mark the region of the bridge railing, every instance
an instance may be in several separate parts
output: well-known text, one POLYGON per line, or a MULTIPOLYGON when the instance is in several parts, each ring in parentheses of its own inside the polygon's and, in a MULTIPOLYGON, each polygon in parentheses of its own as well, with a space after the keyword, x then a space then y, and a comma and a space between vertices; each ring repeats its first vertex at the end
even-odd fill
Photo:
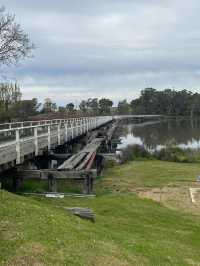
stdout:
POLYGON ((37 121, 37 125, 33 125, 33 121, 6 124, 6 128, 0 129, 0 165, 7 163, 7 162, 15 160, 16 164, 20 164, 25 156, 33 153, 37 156, 41 150, 46 148, 49 150, 53 147, 63 144, 71 139, 73 139, 112 120, 113 118, 110 116, 102 116, 100 117, 88 117, 69 119, 63 119, 49 120, 37 121))

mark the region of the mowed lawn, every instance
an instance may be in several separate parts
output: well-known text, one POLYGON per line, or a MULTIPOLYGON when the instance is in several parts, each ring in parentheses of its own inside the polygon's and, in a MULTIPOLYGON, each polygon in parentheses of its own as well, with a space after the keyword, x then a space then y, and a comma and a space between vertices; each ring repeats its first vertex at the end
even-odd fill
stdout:
POLYGON ((100 265, 124 266, 129 265, 150 265, 155 266, 164 265, 200 265, 200 215, 187 213, 180 209, 174 210, 166 207, 162 204, 149 199, 141 199, 133 191, 137 188, 143 187, 152 188, 169 186, 188 185, 200 174, 200 164, 181 164, 156 161, 141 161, 113 167, 106 170, 102 178, 97 181, 97 197, 80 199, 74 198, 54 199, 34 198, 19 196, 3 191, 0 195, 0 265, 100 265), (65 206, 90 207, 96 213, 96 222, 92 223, 74 216, 63 210, 65 206))

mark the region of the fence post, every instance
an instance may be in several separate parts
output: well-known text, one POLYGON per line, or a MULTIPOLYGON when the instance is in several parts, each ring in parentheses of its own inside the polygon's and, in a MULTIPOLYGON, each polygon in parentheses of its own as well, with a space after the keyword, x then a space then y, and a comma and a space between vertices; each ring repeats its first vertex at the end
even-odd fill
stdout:
POLYGON ((20 151, 20 133, 19 129, 16 129, 15 134, 16 132, 16 154, 17 152, 16 160, 16 164, 20 164, 21 160, 20 161, 21 156, 20 151))
POLYGON ((86 125, 86 130, 88 133, 89 127, 89 118, 87 116, 86 125))
POLYGON ((68 138, 68 126, 67 125, 69 124, 66 123, 64 124, 65 128, 65 142, 67 142, 68 138))
POLYGON ((49 124, 48 129, 48 150, 52 149, 51 148, 51 128, 49 127, 51 127, 49 124))
POLYGON ((34 129, 34 138, 35 152, 35 156, 39 155, 38 154, 38 129, 36 126, 34 129))
POLYGON ((72 120, 70 124, 71 124, 71 139, 75 138, 74 137, 74 120, 72 120))
POLYGON ((80 120, 76 119, 76 137, 80 136, 79 135, 79 121, 80 120))
POLYGON ((58 145, 62 144, 61 143, 61 126, 59 123, 57 128, 58 140, 58 145))

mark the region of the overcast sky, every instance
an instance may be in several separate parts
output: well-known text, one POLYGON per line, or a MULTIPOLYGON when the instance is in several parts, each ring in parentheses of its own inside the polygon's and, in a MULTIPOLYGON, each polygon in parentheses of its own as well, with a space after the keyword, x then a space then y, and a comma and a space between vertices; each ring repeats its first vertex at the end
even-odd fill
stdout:
POLYGON ((157 89, 174 88, 178 89, 183 88, 200 92, 200 0, 82 0, 59 0, 55 1, 45 0, 5 0, 3 4, 9 13, 16 13, 16 18, 38 48, 34 52, 34 57, 23 62, 9 69, 9 78, 17 79, 22 87, 24 98, 38 97, 40 100, 49 97, 61 104, 71 101, 77 101, 91 97, 110 97, 116 102, 124 98, 131 99, 137 97, 142 89, 150 86, 157 89))

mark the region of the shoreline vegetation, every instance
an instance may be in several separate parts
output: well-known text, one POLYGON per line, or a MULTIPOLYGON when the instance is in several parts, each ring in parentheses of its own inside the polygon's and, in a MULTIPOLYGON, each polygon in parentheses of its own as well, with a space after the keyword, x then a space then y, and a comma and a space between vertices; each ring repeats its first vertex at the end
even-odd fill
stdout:
POLYGON ((189 194, 189 187, 198 187, 197 177, 200 173, 200 165, 196 163, 184 163, 170 162, 140 157, 140 160, 128 161, 121 165, 115 165, 106 167, 101 178, 97 179, 96 190, 97 197, 91 198, 76 198, 50 199, 38 197, 20 196, 4 191, 0 191, 0 265, 74 265, 78 266, 93 265, 97 266, 108 265, 118 266, 131 265, 150 265, 154 266, 159 265, 200 265, 200 252, 199 248, 200 238, 200 205, 192 204, 189 194), (67 212, 63 207, 81 207, 93 209, 97 220, 94 224, 89 221, 83 220, 67 212))
POLYGON ((137 160, 145 160, 143 159, 150 160, 157 160, 173 162, 186 163, 196 163, 200 162, 200 150, 196 148, 196 150, 188 148, 184 149, 176 146, 171 146, 152 151, 151 151, 147 149, 142 145, 134 144, 133 145, 129 145, 125 148, 121 150, 120 157, 123 163, 126 162, 137 160))

